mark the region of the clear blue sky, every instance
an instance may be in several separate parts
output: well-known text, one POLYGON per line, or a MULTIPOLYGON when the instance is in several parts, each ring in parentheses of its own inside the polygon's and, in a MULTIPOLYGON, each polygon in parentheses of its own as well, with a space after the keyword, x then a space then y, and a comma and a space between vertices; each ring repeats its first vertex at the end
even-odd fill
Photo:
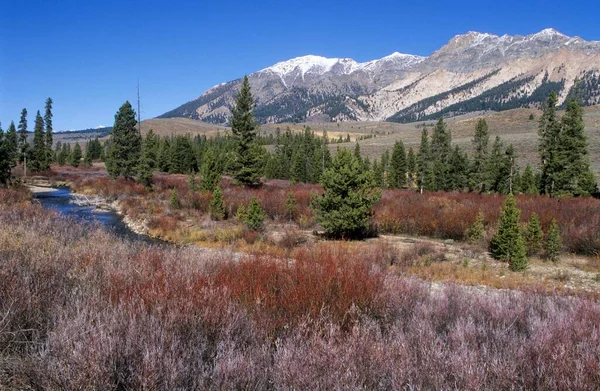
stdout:
POLYGON ((138 78, 141 88, 143 118, 154 117, 196 97, 215 84, 234 79, 287 59, 308 54, 330 57, 348 57, 363 61, 379 58, 395 51, 428 56, 454 36, 471 30, 499 34, 529 34, 550 26, 570 36, 578 35, 587 40, 600 40, 598 20, 600 8, 597 1, 580 0, 574 6, 565 1, 410 1, 239 1, 160 1, 2 0, 0 6, 0 120, 5 130, 12 119, 17 124, 22 107, 27 107, 32 125, 36 109, 43 110, 44 101, 49 96, 54 99, 55 130, 78 129, 112 124, 118 107, 127 99, 135 103, 138 78))

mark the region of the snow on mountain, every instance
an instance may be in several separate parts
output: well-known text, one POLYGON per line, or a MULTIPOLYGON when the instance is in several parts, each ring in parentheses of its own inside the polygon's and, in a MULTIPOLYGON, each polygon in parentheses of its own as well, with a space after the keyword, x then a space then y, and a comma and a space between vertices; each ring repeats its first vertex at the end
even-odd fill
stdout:
MULTIPOLYGON (((439 114, 468 112, 472 108, 498 110, 506 108, 540 104, 550 90, 558 90, 561 102, 567 97, 577 80, 584 81, 586 102, 600 102, 600 42, 586 41, 578 37, 569 37, 553 29, 549 28, 530 35, 498 35, 472 31, 455 36, 445 45, 427 57, 423 57, 395 52, 382 58, 360 63, 350 58, 330 58, 314 55, 307 55, 280 62, 249 75, 249 79, 256 102, 255 114, 260 122, 309 121, 313 118, 320 120, 392 120, 408 121, 439 114)), ((197 98, 163 115, 162 117, 187 117, 220 124, 228 122, 241 79, 216 85, 197 98)))
POLYGON ((424 57, 395 52, 390 55, 379 59, 361 63, 349 58, 329 58, 313 55, 308 55, 295 58, 285 61, 279 62, 274 65, 256 72, 259 73, 266 73, 271 72, 283 77, 287 76, 295 72, 299 72, 302 78, 307 74, 323 75, 335 69, 337 74, 350 74, 359 71, 367 71, 377 67, 378 64, 385 63, 394 63, 407 68, 424 60, 424 57))

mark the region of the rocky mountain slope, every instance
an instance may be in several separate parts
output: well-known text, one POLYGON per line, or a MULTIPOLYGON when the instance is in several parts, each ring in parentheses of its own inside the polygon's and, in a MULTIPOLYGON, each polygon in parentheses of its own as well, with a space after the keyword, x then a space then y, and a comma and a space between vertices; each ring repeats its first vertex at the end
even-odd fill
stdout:
MULTIPOLYGON (((486 110, 497 111, 522 107, 539 107, 551 90, 559 92, 561 104, 570 95, 579 97, 587 105, 600 104, 600 42, 589 42, 577 37, 568 37, 551 28, 526 36, 503 36, 474 32, 456 36, 429 57, 395 53, 380 59, 362 63, 346 58, 327 58, 309 55, 288 60, 251 74, 249 78, 257 104, 255 114, 261 123, 361 120, 409 122, 486 110)), ((163 118, 186 117, 226 125, 241 79, 214 86, 196 99, 162 115, 163 118)))

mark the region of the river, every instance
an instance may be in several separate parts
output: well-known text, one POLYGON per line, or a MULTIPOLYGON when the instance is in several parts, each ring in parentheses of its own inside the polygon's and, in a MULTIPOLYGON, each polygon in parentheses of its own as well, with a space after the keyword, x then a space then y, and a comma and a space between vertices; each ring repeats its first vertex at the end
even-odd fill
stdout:
POLYGON ((123 221, 121 216, 114 211, 110 210, 102 210, 98 209, 93 206, 84 206, 74 203, 70 189, 66 188, 58 188, 56 189, 50 189, 46 192, 35 192, 33 196, 39 201, 44 208, 56 211, 63 215, 85 223, 96 223, 113 232, 117 235, 133 241, 140 241, 148 243, 156 244, 160 241, 155 240, 148 236, 139 234, 132 231, 123 221))

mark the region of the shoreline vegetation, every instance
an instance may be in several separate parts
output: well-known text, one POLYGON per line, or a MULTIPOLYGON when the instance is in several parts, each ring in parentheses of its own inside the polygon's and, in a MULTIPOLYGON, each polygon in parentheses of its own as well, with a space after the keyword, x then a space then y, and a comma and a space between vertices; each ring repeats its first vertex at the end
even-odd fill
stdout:
POLYGON ((598 361, 600 305, 594 300, 532 290, 493 290, 427 282, 400 272, 405 259, 395 257, 384 246, 326 241, 299 249, 291 262, 255 253, 237 259, 225 253, 207 253, 193 246, 167 247, 124 241, 101 229, 85 227, 33 203, 29 191, 18 189, 0 189, 0 224, 6 228, 0 232, 0 259, 4 266, 0 275, 0 307, 2 318, 0 338, 0 383, 10 389, 309 389, 322 388, 403 389, 598 389, 598 361))

